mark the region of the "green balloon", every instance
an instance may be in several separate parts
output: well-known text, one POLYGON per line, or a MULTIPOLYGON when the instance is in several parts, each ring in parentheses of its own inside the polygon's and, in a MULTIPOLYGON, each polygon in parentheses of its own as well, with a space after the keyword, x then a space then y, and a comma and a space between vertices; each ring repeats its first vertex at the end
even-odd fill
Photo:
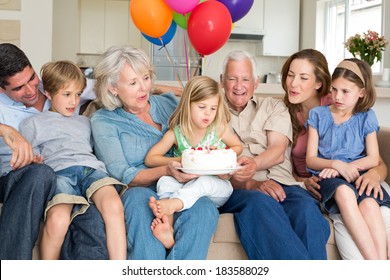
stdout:
POLYGON ((174 12, 173 15, 173 20, 177 25, 186 30, 188 25, 188 19, 190 15, 190 13, 188 13, 184 15, 174 12))

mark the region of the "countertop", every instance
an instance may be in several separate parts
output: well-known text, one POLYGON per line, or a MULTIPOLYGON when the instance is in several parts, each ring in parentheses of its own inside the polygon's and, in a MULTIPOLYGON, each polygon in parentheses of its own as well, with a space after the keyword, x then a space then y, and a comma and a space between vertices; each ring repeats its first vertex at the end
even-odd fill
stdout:
MULTIPOLYGON (((258 94, 263 94, 267 96, 271 96, 280 97, 284 95, 284 91, 281 85, 281 84, 260 83, 255 93, 258 94)), ((377 97, 377 98, 381 98, 390 99, 390 88, 378 87, 376 87, 377 97)), ((155 84, 169 85, 172 86, 180 86, 179 82, 177 81, 156 81, 155 84)))

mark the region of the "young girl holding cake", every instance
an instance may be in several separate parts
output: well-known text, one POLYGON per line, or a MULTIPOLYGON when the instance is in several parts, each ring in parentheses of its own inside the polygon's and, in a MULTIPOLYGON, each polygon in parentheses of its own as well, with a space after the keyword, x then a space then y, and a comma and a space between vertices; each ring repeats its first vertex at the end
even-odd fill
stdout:
POLYGON ((373 86, 371 70, 369 65, 365 62, 357 59, 346 59, 337 66, 332 76, 332 82, 331 93, 334 104, 316 107, 310 110, 307 123, 308 127, 308 141, 306 159, 307 165, 312 174, 319 177, 320 192, 322 197, 321 204, 329 214, 340 213, 344 223, 356 245, 365 259, 387 259, 386 235, 383 220, 380 209, 381 204, 390 207, 390 197, 379 184, 373 187, 362 188, 355 185, 356 180, 362 172, 378 165, 380 158, 377 138, 378 122, 374 112, 371 108, 375 102, 375 90, 373 86))
MULTIPOLYGON (((230 115, 218 82, 206 76, 197 76, 188 81, 185 87, 179 104, 172 116, 169 123, 169 129, 160 141, 151 148, 145 159, 145 164, 150 167, 166 165, 173 160, 181 162, 182 153, 187 149, 200 150, 211 154, 212 150, 231 149, 238 155, 243 151, 239 138, 228 126, 230 115), (174 158, 165 155, 173 148, 174 158)), ((229 198, 233 189, 227 174, 215 176, 203 175, 184 184, 177 181, 174 177, 164 176, 157 182, 157 190, 160 200, 150 197, 149 205, 156 218, 152 221, 151 228, 153 233, 164 245, 168 249, 174 245, 173 228, 173 213, 190 208, 200 198, 205 196, 211 199, 217 207, 222 206, 229 198)))

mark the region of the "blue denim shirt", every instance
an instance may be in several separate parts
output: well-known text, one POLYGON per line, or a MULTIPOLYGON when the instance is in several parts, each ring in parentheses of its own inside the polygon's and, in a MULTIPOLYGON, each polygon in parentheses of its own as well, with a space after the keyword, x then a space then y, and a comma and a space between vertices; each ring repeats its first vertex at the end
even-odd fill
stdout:
POLYGON ((112 111, 100 109, 92 116, 91 120, 95 151, 96 156, 105 163, 107 169, 110 175, 125 184, 129 184, 141 170, 147 168, 144 164, 145 157, 150 148, 158 142, 167 130, 169 119, 173 112, 177 106, 179 100, 171 93, 153 96, 155 95, 150 96, 150 114, 154 121, 162 126, 161 131, 150 125, 146 124, 135 115, 127 112, 122 108, 118 108, 112 111))

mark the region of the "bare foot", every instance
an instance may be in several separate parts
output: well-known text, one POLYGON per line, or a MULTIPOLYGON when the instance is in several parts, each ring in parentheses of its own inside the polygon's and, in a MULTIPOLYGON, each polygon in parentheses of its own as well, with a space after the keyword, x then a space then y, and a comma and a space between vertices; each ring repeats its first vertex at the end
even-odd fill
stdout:
POLYGON ((162 216, 160 203, 159 202, 155 197, 151 196, 149 202, 149 206, 153 213, 155 217, 161 219, 162 216))
POLYGON ((169 222, 169 218, 165 215, 163 215, 161 219, 157 218, 156 218, 152 221, 151 228, 152 231, 154 236, 163 244, 166 249, 171 249, 175 243, 174 237, 173 233, 174 233, 173 227, 171 226, 169 222))
POLYGON ((183 208, 183 204, 181 200, 177 198, 157 200, 154 196, 150 197, 149 206, 151 209, 155 217, 161 219, 163 215, 168 215, 168 216, 172 215, 176 212, 177 212, 183 208))
POLYGON ((162 216, 164 214, 170 216, 179 211, 183 208, 183 204, 181 200, 177 198, 172 198, 168 199, 162 199, 157 201, 159 212, 162 216))

